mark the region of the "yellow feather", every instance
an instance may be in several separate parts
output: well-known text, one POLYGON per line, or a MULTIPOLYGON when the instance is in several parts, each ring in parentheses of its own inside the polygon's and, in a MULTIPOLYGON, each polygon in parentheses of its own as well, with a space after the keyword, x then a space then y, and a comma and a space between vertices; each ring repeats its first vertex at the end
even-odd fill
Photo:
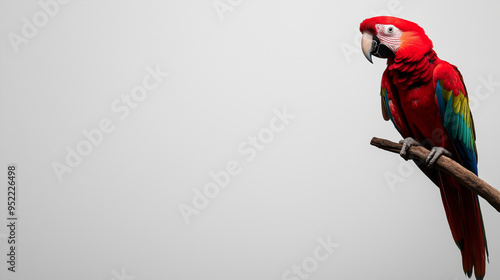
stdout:
POLYGON ((451 90, 447 90, 443 88, 443 97, 446 102, 448 102, 451 96, 451 92, 452 92, 451 90))
POLYGON ((457 114, 458 114, 460 109, 463 97, 463 93, 462 95, 460 91, 459 94, 457 96, 453 96, 452 103, 452 107, 456 115, 457 114))
MULTIPOLYGON (((468 113, 468 102, 467 98, 464 97, 462 103, 461 110, 460 108, 461 115, 464 115, 467 111, 468 113)), ((464 119, 466 119, 465 117, 464 119)))

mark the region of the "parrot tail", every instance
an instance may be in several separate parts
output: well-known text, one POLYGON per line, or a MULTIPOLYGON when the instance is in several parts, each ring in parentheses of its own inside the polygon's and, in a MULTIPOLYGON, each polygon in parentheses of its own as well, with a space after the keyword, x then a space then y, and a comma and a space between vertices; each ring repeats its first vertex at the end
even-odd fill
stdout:
POLYGON ((480 206, 477 195, 467 188, 461 185, 453 178, 439 172, 438 177, 438 184, 446 214, 452 235, 458 247, 461 251, 464 272, 470 279, 473 269, 476 279, 481 280, 484 278, 486 257, 488 254, 486 239, 480 206))

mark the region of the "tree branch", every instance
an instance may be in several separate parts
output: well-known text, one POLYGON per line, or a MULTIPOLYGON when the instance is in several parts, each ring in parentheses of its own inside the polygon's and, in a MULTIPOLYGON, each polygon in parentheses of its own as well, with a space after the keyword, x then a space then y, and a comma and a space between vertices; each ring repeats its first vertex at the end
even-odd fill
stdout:
MULTIPOLYGON (((487 201, 500 213, 500 192, 478 177, 473 173, 458 163, 448 157, 443 155, 439 157, 434 166, 435 168, 448 174, 455 178, 460 183, 479 195, 487 201)), ((371 141, 370 144, 384 150, 399 154, 403 145, 388 140, 374 137, 371 141)), ((421 146, 412 146, 408 152, 409 158, 422 162, 424 162, 430 152, 430 151, 421 146)))

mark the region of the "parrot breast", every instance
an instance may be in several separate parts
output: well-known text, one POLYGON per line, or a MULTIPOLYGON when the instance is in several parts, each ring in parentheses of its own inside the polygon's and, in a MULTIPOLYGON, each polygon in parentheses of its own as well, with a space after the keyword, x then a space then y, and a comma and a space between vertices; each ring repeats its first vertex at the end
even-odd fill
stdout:
POLYGON ((387 68, 394 84, 399 89, 403 89, 415 87, 418 87, 426 83, 431 81, 433 76, 433 71, 435 67, 435 63, 438 58, 435 52, 431 49, 425 56, 418 60, 397 59, 397 57, 394 59, 388 60, 388 64, 387 68))
POLYGON ((439 111, 435 95, 435 88, 432 77, 434 68, 441 62, 432 49, 426 56, 419 60, 410 62, 405 60, 393 61, 388 61, 388 74, 398 91, 401 107, 408 121, 409 128, 417 141, 431 141, 433 146, 447 146, 442 141, 441 137, 436 137, 436 135, 441 135, 445 130, 440 118, 439 111))

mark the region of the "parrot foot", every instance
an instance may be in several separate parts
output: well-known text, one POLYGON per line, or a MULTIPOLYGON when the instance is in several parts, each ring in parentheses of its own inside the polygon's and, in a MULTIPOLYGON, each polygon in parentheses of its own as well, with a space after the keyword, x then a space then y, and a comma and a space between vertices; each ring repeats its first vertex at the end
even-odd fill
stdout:
POLYGON ((440 147, 433 147, 430 152, 428 156, 425 161, 427 165, 427 167, 432 168, 437 160, 441 155, 445 155, 449 157, 451 157, 451 152, 450 152, 444 148, 440 147))
POLYGON ((408 154, 407 153, 410 147, 413 146, 421 146, 421 144, 413 138, 412 137, 408 137, 404 139, 399 141, 400 144, 403 144, 400 154, 403 159, 408 160, 409 158, 408 154))

